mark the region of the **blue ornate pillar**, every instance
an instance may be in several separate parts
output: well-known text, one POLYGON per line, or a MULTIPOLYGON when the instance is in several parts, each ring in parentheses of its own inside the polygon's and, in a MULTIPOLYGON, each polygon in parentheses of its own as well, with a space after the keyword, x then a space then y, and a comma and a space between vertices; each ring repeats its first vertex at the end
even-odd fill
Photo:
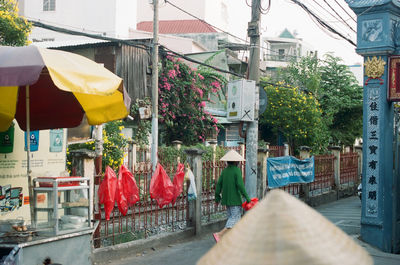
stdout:
POLYGON ((397 193, 392 191, 397 189, 397 175, 394 171, 394 157, 395 150, 393 146, 394 134, 394 110, 392 102, 388 98, 388 74, 391 57, 396 53, 397 40, 397 25, 400 20, 400 2, 393 0, 345 0, 358 16, 357 37, 357 53, 364 56, 363 131, 363 174, 362 183, 363 189, 361 227, 361 236, 364 241, 381 249, 386 252, 399 252, 399 240, 397 219, 399 214, 396 207, 397 193))

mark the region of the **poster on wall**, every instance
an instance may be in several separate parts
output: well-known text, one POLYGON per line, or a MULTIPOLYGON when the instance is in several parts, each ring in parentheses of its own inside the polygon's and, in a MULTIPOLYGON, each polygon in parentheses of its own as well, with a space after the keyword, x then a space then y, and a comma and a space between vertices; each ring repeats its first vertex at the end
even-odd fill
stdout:
POLYGON ((21 207, 23 202, 23 200, 22 187, 12 187, 12 185, 8 184, 7 185, 1 186, 0 187, 0 212, 2 213, 11 212, 21 207))
POLYGON ((7 131, 3 132, 0 132, 0 153, 4 153, 4 154, 13 152, 14 142, 14 130, 15 132, 14 124, 12 124, 7 131))
POLYGON ((53 129, 55 130, 50 130, 50 152, 62 152, 63 146, 63 130, 61 129, 53 129))
MULTIPOLYGON (((36 151, 38 151, 39 143, 39 131, 31 131, 30 134, 30 138, 29 136, 30 142, 30 150, 31 152, 36 151)), ((26 133, 25 131, 24 135, 25 143, 25 151, 27 150, 26 133)))

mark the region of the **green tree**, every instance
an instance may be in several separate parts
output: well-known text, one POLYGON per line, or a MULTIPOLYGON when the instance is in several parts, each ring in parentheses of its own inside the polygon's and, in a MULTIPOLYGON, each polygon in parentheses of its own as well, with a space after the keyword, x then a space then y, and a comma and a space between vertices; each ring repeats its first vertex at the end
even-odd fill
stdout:
POLYGON ((324 112, 325 120, 330 132, 331 141, 336 144, 352 145, 355 139, 362 136, 362 107, 363 95, 362 86, 359 85, 354 75, 346 65, 341 64, 341 59, 328 54, 325 58, 324 63, 320 68, 321 77, 320 88, 322 92, 319 101, 324 112))
POLYGON ((326 140, 336 144, 352 145, 354 140, 362 135, 362 87, 358 85, 354 76, 347 66, 341 63, 341 59, 329 54, 323 60, 319 60, 313 55, 302 57, 298 62, 294 61, 286 68, 280 70, 277 79, 294 86, 298 86, 301 90, 313 94, 321 106, 323 118, 322 121, 327 129, 325 136, 326 140))
POLYGON ((264 87, 268 97, 268 105, 266 110, 261 117, 261 124, 269 124, 271 127, 274 134, 278 134, 281 133, 286 139, 291 147, 295 150, 298 146, 305 145, 312 146, 315 152, 324 148, 324 143, 322 140, 325 129, 322 120, 322 111, 319 106, 318 102, 312 94, 308 94, 296 88, 279 83, 278 85, 274 86, 269 84, 264 87))
POLYGON ((31 31, 32 25, 24 18, 18 15, 18 5, 17 1, 13 0, 0 0, 0 45, 11 46, 23 46, 29 44, 28 37, 31 31))

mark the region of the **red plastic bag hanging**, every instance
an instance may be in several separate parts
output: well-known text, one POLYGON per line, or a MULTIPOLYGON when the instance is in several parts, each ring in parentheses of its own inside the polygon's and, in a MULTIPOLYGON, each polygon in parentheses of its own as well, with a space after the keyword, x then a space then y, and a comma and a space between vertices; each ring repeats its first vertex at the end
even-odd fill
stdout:
POLYGON ((174 187, 169 177, 166 173, 162 166, 158 163, 155 171, 151 179, 150 188, 150 194, 151 198, 156 200, 159 207, 161 208, 165 205, 169 204, 172 200, 174 196, 174 187))
POLYGON ((127 200, 128 207, 133 206, 138 200, 139 202, 139 190, 137 186, 136 181, 132 173, 123 165, 122 164, 119 170, 119 179, 122 179, 123 191, 125 196, 127 200))
POLYGON ((180 163, 179 163, 177 167, 177 169, 173 179, 174 192, 174 196, 172 200, 172 204, 175 204, 177 197, 182 193, 183 189, 183 184, 185 172, 184 171, 184 164, 180 163))
POLYGON ((246 201, 242 204, 242 208, 247 211, 254 207, 258 202, 258 198, 252 198, 250 202, 248 204, 246 201))
POLYGON ((128 204, 127 199, 124 192, 124 185, 122 176, 119 174, 117 182, 116 195, 116 199, 119 211, 125 217, 128 211, 128 204))
POLYGON ((99 199, 99 203, 104 205, 105 216, 106 220, 110 220, 110 215, 114 207, 115 203, 115 197, 117 185, 117 178, 115 173, 113 169, 108 166, 107 166, 105 171, 105 175, 99 187, 98 193, 99 199))

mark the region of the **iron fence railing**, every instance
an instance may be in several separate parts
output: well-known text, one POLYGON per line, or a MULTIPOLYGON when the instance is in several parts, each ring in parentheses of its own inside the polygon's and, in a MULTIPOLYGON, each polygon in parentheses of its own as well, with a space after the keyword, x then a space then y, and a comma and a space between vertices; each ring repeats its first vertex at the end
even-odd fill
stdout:
MULTIPOLYGON (((174 205, 170 204, 165 206, 161 209, 157 206, 156 201, 150 198, 150 182, 152 175, 151 162, 139 162, 131 170, 136 180, 139 191, 140 199, 135 205, 130 207, 126 216, 121 215, 116 204, 109 220, 105 220, 105 215, 103 210, 99 205, 101 214, 95 216, 96 219, 99 223, 98 229, 94 234, 93 241, 95 248, 108 246, 143 238, 159 233, 179 230, 187 227, 189 215, 189 203, 187 199, 187 192, 189 183, 184 182, 183 191, 178 197, 174 205)), ((202 169, 202 223, 207 223, 218 219, 225 218, 225 207, 215 204, 215 186, 222 171, 226 166, 225 162, 215 161, 203 162, 202 169)), ((315 180, 311 183, 307 184, 309 188, 310 196, 314 196, 335 189, 335 174, 334 170, 335 156, 331 155, 322 155, 320 156, 315 156, 315 180)), ((350 185, 357 181, 358 171, 358 155, 355 153, 341 154, 340 164, 341 166, 341 185, 350 185)), ((301 184, 296 183, 280 188, 297 197, 301 196, 302 188, 301 184)), ((172 180, 176 169, 176 165, 163 165, 165 170, 172 180)), ((243 161, 240 165, 244 178, 245 164, 243 161)))

